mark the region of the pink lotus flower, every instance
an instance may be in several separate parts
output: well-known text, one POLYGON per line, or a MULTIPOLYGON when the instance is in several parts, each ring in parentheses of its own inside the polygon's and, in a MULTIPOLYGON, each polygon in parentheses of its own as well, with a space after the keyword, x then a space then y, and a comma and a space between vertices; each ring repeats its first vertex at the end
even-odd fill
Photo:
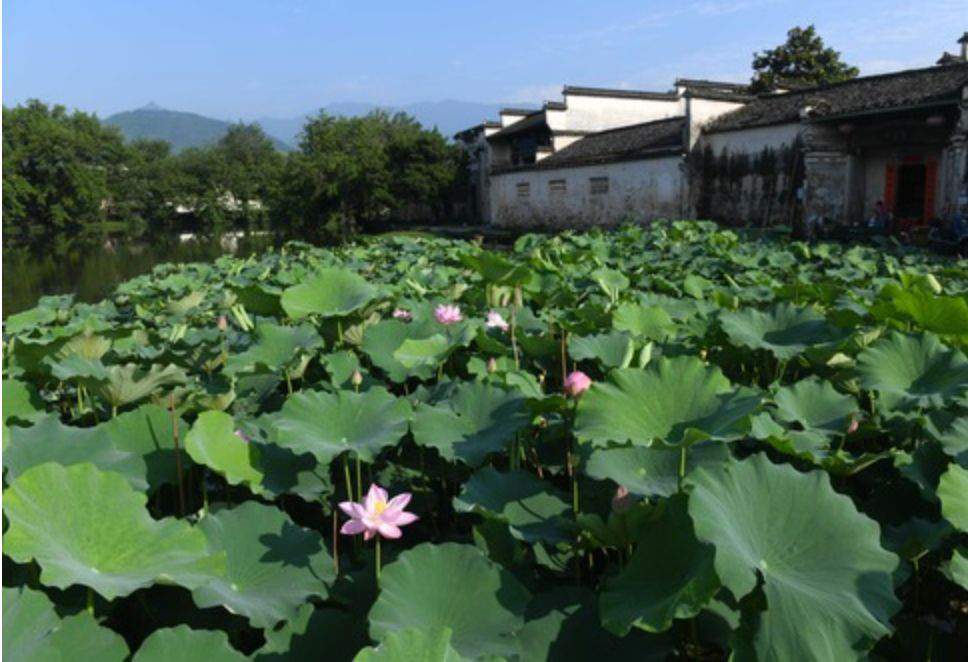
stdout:
POLYGON ((572 371, 566 378, 564 382, 564 390, 567 395, 571 397, 578 397, 591 386, 592 382, 591 378, 581 371, 572 371))
POLYGON ((393 318, 408 321, 412 320, 412 315, 410 311, 402 308, 396 308, 392 314, 393 318))
POLYGON ((402 493, 389 500, 387 491, 375 484, 371 484, 363 503, 347 501, 339 503, 339 508, 352 519, 343 524, 340 532, 345 535, 356 535, 363 532, 365 540, 369 540, 378 534, 383 537, 393 539, 401 537, 402 533, 399 527, 412 523, 418 519, 415 514, 403 511, 413 496, 409 493, 402 493))
POLYGON ((509 330, 509 324, 499 312, 493 310, 487 313, 485 324, 486 328, 496 328, 505 332, 509 330))
POLYGON ((446 325, 450 325, 458 323, 462 321, 463 317, 459 306, 451 304, 442 304, 437 306, 434 313, 437 321, 442 324, 446 325))

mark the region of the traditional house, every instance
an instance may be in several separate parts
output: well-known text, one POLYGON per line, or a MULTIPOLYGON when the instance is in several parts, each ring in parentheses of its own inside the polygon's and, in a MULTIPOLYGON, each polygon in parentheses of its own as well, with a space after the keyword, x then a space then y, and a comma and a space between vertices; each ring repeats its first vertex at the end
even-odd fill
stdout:
POLYGON ((605 225, 663 217, 695 216, 732 222, 764 224, 823 218, 830 222, 851 223, 862 221, 879 199, 904 223, 919 223, 968 209, 968 33, 960 40, 961 55, 945 54, 936 66, 854 79, 841 83, 751 96, 742 84, 680 79, 668 93, 566 86, 562 102, 548 102, 538 110, 506 109, 499 122, 457 136, 466 146, 476 145, 479 173, 488 173, 479 190, 487 190, 487 202, 478 201, 480 219, 499 226, 566 227, 605 225))

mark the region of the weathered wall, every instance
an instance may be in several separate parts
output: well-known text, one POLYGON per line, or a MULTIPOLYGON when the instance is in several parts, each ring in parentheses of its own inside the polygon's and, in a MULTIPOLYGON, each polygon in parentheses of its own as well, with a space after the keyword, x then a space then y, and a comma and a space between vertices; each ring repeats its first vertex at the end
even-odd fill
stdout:
POLYGON ((627 98, 617 98, 575 94, 570 93, 563 96, 568 109, 564 111, 547 111, 547 120, 550 128, 554 131, 598 131, 676 116, 684 114, 684 99, 662 100, 627 98))
POLYGON ((684 182, 681 157, 670 157, 561 169, 532 169, 491 175, 491 205, 494 225, 508 227, 568 228, 616 225, 626 221, 641 222, 659 218, 678 218, 684 216, 684 182), (594 177, 608 177, 608 193, 592 194, 590 179, 594 177), (565 192, 551 190, 551 180, 565 180, 565 192), (528 182, 530 191, 527 198, 518 197, 518 186, 528 182))
POLYGON ((686 101, 686 114, 689 124, 689 132, 688 139, 690 148, 694 146, 701 136, 701 129, 710 121, 723 114, 741 107, 744 103, 688 97, 686 101))
POLYGON ((803 177, 803 168, 798 145, 800 125, 795 123, 743 130, 705 134, 698 140, 689 155, 690 206, 694 216, 730 224, 751 224, 765 226, 792 222, 791 215, 795 208, 795 195, 803 177))

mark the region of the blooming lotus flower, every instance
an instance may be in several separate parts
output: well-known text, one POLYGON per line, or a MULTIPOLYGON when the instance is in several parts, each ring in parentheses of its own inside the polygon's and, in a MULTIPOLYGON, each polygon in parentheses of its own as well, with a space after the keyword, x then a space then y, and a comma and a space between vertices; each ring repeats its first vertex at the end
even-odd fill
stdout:
POLYGON ((392 314, 393 318, 408 321, 412 320, 412 315, 410 311, 402 308, 396 308, 392 314))
POLYGON ((591 378, 581 371, 572 371, 566 378, 564 382, 564 390, 567 395, 571 397, 577 397, 591 386, 592 382, 591 378))
POLYGON ((340 531, 343 535, 356 535, 363 532, 365 540, 369 540, 378 534, 383 537, 394 539, 401 537, 402 533, 399 527, 412 523, 418 519, 415 514, 403 511, 413 496, 409 493, 402 493, 389 500, 387 491, 375 484, 371 484, 363 503, 347 501, 339 503, 340 509, 349 516, 350 520, 344 523, 340 531))
POLYGON ((485 324, 486 328, 496 328, 502 331, 508 331, 509 327, 509 324, 499 312, 493 310, 487 313, 485 324))
POLYGON ((462 321, 463 317, 459 306, 451 304, 442 304, 437 306, 434 313, 437 321, 442 324, 446 325, 450 325, 458 323, 462 321))

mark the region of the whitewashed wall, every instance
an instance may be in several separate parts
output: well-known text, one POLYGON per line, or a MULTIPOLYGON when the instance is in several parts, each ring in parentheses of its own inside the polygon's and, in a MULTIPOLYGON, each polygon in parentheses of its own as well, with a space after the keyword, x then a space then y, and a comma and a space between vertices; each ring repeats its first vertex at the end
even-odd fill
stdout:
POLYGON ((659 100, 595 96, 568 93, 563 96, 568 109, 564 111, 547 110, 546 114, 549 127, 554 131, 598 131, 676 116, 684 115, 685 105, 683 99, 659 100))
POLYGON ((701 135, 701 129, 710 121, 726 113, 744 106, 742 102, 732 102, 695 98, 686 98, 686 113, 689 123, 689 146, 694 145, 701 135))
POLYGON ((619 224, 625 221, 641 222, 659 218, 677 218, 683 215, 684 178, 681 169, 682 159, 679 155, 661 158, 559 169, 535 169, 491 175, 491 208, 494 225, 506 227, 544 227, 553 228, 607 226, 619 224), (591 177, 609 177, 609 191, 604 194, 591 194, 591 177), (549 182, 553 180, 566 180, 565 193, 551 192, 549 182), (518 196, 518 183, 530 184, 530 194, 526 199, 518 196))
POLYGON ((717 156, 724 150, 731 153, 744 153, 753 155, 768 147, 775 149, 791 145, 795 142, 802 126, 799 122, 714 133, 704 134, 700 141, 700 146, 709 145, 717 156))

